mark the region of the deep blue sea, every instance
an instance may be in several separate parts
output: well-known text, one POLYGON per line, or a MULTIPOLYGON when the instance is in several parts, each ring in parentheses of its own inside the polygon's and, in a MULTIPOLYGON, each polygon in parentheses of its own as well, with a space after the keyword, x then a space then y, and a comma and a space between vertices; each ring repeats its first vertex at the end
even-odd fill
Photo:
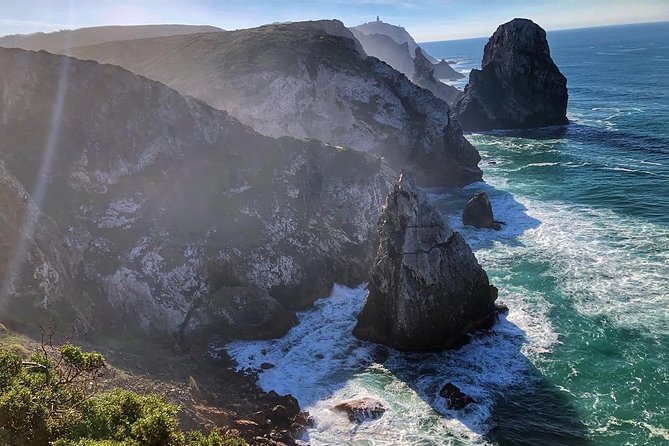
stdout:
MULTIPOLYGON (((511 311, 488 333, 479 334, 459 350, 433 354, 392 354, 382 365, 373 361, 374 346, 354 339, 350 333, 365 297, 364 285, 355 290, 337 286, 330 297, 319 301, 314 309, 300 314, 300 324, 281 340, 228 344, 227 349, 243 368, 258 370, 264 361, 277 366, 259 374, 262 388, 293 394, 316 419, 307 436, 311 445, 448 445, 481 444, 514 445, 669 445, 669 23, 549 32, 552 57, 568 80, 570 126, 521 132, 501 132, 467 135, 481 153, 485 181, 460 190, 436 189, 427 191, 452 226, 466 237, 511 311), (469 196, 482 189, 490 195, 496 218, 507 223, 501 231, 465 229, 458 218, 469 196), (383 401, 390 409, 381 419, 357 426, 329 409, 339 401, 368 395, 383 401), (477 401, 462 411, 448 410, 438 392, 450 380, 477 401)), ((432 56, 458 61, 455 68, 465 73, 479 66, 486 38, 422 44, 432 56)))

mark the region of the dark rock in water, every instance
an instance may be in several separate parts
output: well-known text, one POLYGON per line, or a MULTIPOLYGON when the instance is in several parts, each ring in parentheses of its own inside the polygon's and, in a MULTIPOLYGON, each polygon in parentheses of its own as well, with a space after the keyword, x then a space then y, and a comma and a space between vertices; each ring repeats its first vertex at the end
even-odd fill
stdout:
POLYGON ((498 28, 485 47, 481 70, 472 70, 464 94, 455 107, 458 118, 465 130, 480 130, 514 128, 530 128, 554 125, 567 124, 566 110, 568 98, 567 81, 551 58, 545 31, 531 20, 523 19, 514 19, 498 28))
POLYGON ((428 89, 437 97, 443 100, 449 104, 455 103, 462 95, 461 91, 440 81, 434 77, 435 66, 428 60, 419 47, 415 49, 414 66, 414 75, 413 80, 416 85, 428 89))
POLYGON ((452 68, 450 64, 455 62, 448 62, 443 59, 434 65, 434 75, 436 79, 456 80, 466 77, 461 73, 452 68))
POLYGON ((378 250, 370 275, 368 296, 353 333, 359 338, 384 344, 404 351, 426 351, 457 346, 470 331, 489 325, 494 320, 496 289, 490 285, 487 275, 460 234, 450 229, 422 191, 417 188, 411 174, 404 172, 387 198, 378 225, 378 250))
POLYGON ((475 400, 469 396, 465 394, 456 386, 453 383, 449 382, 443 386, 443 387, 440 391, 440 396, 446 399, 447 403, 449 409, 456 410, 462 410, 468 405, 475 402, 475 400))
POLYGON ((463 211, 462 218, 463 224, 480 228, 485 228, 499 230, 501 229, 501 222, 494 220, 492 206, 486 192, 478 192, 468 202, 463 211))
POLYGON ((274 364, 266 362, 265 362, 261 364, 260 367, 263 370, 268 370, 274 368, 275 366, 274 364))
POLYGON ((334 410, 346 413, 351 422, 360 423, 377 419, 383 415, 387 409, 383 403, 377 400, 370 398, 362 398, 338 404, 334 406, 334 410))

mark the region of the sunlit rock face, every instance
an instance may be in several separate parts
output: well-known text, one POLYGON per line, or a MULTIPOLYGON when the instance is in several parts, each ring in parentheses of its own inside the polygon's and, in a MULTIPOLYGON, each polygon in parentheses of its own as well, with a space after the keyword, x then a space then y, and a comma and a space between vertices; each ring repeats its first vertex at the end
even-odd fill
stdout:
POLYGON ((525 19, 516 19, 499 26, 485 47, 481 70, 471 70, 469 82, 463 96, 454 107, 459 120, 465 130, 479 130, 540 127, 554 125, 567 124, 566 110, 568 100, 567 81, 551 58, 545 31, 531 20, 525 19))
POLYGON ((478 151, 463 137, 459 128, 450 118, 450 108, 430 92, 418 87, 403 75, 386 64, 360 52, 359 43, 345 33, 350 33, 338 20, 265 26, 239 31, 110 43, 73 49, 72 54, 78 57, 122 66, 134 72, 162 82, 181 92, 198 98, 218 109, 225 110, 260 133, 274 137, 287 136, 316 139, 384 157, 395 168, 407 167, 414 171, 422 185, 438 186, 467 184, 481 179, 478 151))
MULTIPOLYGON (((69 316, 89 328, 128 327, 151 333, 212 334, 234 332, 235 324, 261 332, 276 321, 266 314, 255 319, 237 309, 239 301, 247 299, 285 318, 284 327, 290 327, 293 311, 327 295, 334 281, 352 284, 364 280, 372 252, 370 240, 383 198, 391 186, 393 173, 383 161, 360 152, 333 147, 319 142, 263 137, 230 116, 155 82, 117 67, 39 52, 0 49, 0 157, 5 165, 0 171, 0 239, 6 246, 15 244, 27 207, 34 207, 37 221, 27 243, 31 255, 17 274, 34 278, 34 284, 19 277, 3 297, 4 305, 30 301, 40 315, 69 316), (34 184, 42 184, 46 192, 43 200, 33 200, 34 184), (44 154, 51 133, 54 143, 50 157, 44 154)), ((11 256, 3 249, 2 274, 8 273, 11 256)))
POLYGON ((494 320, 497 289, 489 284, 488 276, 476 259, 470 247, 459 233, 452 231, 416 184, 412 174, 403 172, 393 191, 387 197, 378 224, 378 248, 370 274, 369 291, 366 302, 359 316, 353 334, 362 339, 384 344, 400 350, 413 351, 427 351, 457 346, 470 331, 489 324, 494 320))

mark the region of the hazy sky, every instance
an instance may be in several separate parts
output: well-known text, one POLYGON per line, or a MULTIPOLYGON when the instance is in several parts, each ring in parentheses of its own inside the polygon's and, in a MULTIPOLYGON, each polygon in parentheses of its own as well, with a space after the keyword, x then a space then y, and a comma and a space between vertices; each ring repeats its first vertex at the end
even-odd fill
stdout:
POLYGON ((490 35, 498 25, 515 17, 529 17, 549 30, 614 24, 669 20, 669 0, 234 0, 134 0, 0 0, 0 34, 24 33, 109 24, 181 23, 214 25, 226 29, 246 28, 272 22, 336 18, 351 26, 372 20, 378 15, 386 22, 403 25, 418 41, 455 39, 490 35))

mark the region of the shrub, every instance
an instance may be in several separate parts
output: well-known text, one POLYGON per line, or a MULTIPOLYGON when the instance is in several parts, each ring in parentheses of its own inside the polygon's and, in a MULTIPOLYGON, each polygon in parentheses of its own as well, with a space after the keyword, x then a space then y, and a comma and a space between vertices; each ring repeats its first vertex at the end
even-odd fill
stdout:
POLYGON ((105 367, 104 358, 98 352, 83 352, 80 348, 67 343, 58 348, 43 343, 42 352, 34 355, 24 362, 17 353, 0 348, 0 446, 44 445, 65 446, 246 446, 245 442, 238 438, 227 438, 216 432, 205 435, 201 433, 185 433, 178 430, 176 416, 177 408, 157 395, 142 396, 128 390, 118 389, 107 392, 98 392, 98 381, 105 367))

